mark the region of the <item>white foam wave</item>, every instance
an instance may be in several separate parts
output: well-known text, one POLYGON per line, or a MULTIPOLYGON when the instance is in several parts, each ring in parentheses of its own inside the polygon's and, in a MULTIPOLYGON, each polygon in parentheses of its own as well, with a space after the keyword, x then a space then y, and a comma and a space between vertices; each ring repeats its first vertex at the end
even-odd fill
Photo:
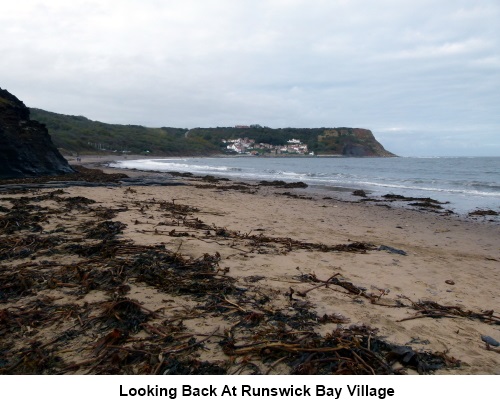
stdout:
POLYGON ((435 188, 431 187, 424 187, 408 186, 399 184, 385 183, 370 182, 366 181, 362 181, 358 183, 368 186, 372 186, 385 188, 404 189, 409 190, 424 191, 440 193, 466 194, 474 195, 478 195, 492 197, 500 197, 500 192, 488 192, 476 190, 458 189, 435 188))
POLYGON ((207 171, 214 172, 226 172, 234 169, 238 171, 238 168, 232 168, 225 166, 196 165, 184 163, 179 163, 163 160, 151 160, 146 159, 142 160, 120 161, 108 165, 111 167, 123 168, 128 169, 149 170, 162 172, 169 171, 194 172, 203 172, 207 171))

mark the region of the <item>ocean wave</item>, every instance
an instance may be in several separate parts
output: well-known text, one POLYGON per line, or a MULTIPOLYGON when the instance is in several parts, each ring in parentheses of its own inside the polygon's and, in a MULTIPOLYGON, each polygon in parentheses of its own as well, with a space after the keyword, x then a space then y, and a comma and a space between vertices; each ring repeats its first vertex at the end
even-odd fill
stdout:
POLYGON ((326 173, 321 172, 313 173, 315 172, 310 172, 305 174, 306 177, 315 178, 321 178, 328 177, 328 174, 326 173))
MULTIPOLYGON (((273 175, 285 176, 289 178, 301 178, 307 175, 306 173, 300 173, 288 171, 272 169, 267 169, 263 172, 268 174, 273 175)), ((259 172, 255 172, 255 176, 259 176, 259 172)))
POLYGON ((399 184, 385 183, 379 183, 366 181, 362 181, 358 183, 368 186, 372 186, 386 188, 397 189, 401 189, 421 191, 425 191, 437 193, 463 194, 478 195, 482 196, 495 197, 500 197, 500 192, 490 192, 477 190, 459 189, 452 189, 429 187, 422 187, 408 186, 399 184))
POLYGON ((496 183, 477 181, 454 180, 438 179, 397 179, 388 179, 384 184, 394 185, 393 181, 400 185, 404 185, 410 188, 421 188, 425 189, 426 185, 433 189, 439 190, 462 191, 471 191, 500 192, 500 185, 496 183))
MULTIPOLYGON (((113 167, 143 170, 150 170, 162 172, 169 171, 199 172, 211 171, 212 172, 223 172, 230 171, 232 168, 225 166, 219 166, 197 165, 186 163, 178 163, 169 161, 155 160, 138 160, 136 161, 119 161, 115 163, 112 163, 108 166, 113 167)), ((237 167, 235 170, 239 170, 237 167)))

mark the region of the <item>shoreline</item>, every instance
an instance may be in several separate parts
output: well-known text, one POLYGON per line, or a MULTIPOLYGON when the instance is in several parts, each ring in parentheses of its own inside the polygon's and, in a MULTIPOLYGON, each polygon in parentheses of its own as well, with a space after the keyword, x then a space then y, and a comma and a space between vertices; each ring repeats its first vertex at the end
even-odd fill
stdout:
MULTIPOLYGON (((449 215, 456 216, 464 220, 469 220, 475 222, 488 222, 500 224, 500 212, 496 212, 496 215, 487 215, 488 211, 479 205, 474 209, 470 210, 454 211, 448 208, 449 202, 442 202, 429 197, 424 194, 411 197, 392 192, 375 192, 369 189, 359 189, 355 187, 328 185, 310 184, 302 191, 308 194, 316 194, 326 198, 330 197, 336 199, 348 202, 353 202, 364 203, 370 205, 378 205, 389 206, 392 208, 403 208, 408 210, 421 211, 425 213, 432 213, 445 216, 449 215)), ((168 171, 164 172, 152 170, 139 169, 117 168, 110 167, 109 164, 124 159, 113 159, 113 156, 88 156, 85 164, 89 164, 93 167, 130 171, 134 171, 155 174, 166 174, 173 173, 180 176, 184 173, 188 176, 202 177, 208 174, 196 173, 168 171)), ((236 182, 245 182, 257 184, 265 179, 251 179, 243 177, 234 176, 230 176, 228 180, 236 182)), ((156 157, 159 159, 188 159, 191 157, 156 157)), ((219 173, 207 175, 219 178, 224 179, 227 174, 219 173)), ((139 156, 135 156, 130 160, 135 160, 148 159, 139 156)), ((249 157, 247 156, 235 156, 238 157, 249 157)), ((229 156, 220 156, 224 158, 229 156)))
MULTIPOLYGON (((300 370, 292 365, 293 345, 304 345, 313 351, 315 339, 356 339, 388 342, 399 347, 411 347, 412 353, 445 353, 443 365, 436 358, 418 366, 400 358, 390 366, 392 372, 450 374, 500 374, 499 353, 481 341, 481 334, 500 341, 500 303, 499 238, 497 224, 399 208, 334 199, 300 189, 264 186, 254 182, 227 181, 208 176, 181 176, 101 167, 106 158, 85 159, 81 164, 112 174, 126 173, 131 180, 111 186, 84 187, 78 186, 10 194, 4 189, 0 195, 1 214, 26 198, 38 209, 29 215, 38 214, 37 233, 40 241, 58 237, 57 248, 29 247, 31 254, 24 256, 22 244, 4 251, 0 265, 13 270, 12 277, 32 271, 33 284, 23 293, 3 289, 0 310, 7 314, 18 314, 16 307, 29 308, 41 300, 47 303, 46 313, 51 313, 51 305, 74 305, 64 318, 19 329, 13 320, 10 352, 15 359, 32 338, 42 342, 50 355, 59 356, 64 368, 36 369, 34 373, 120 373, 120 369, 141 374, 173 372, 173 363, 156 361, 150 368, 144 368, 150 353, 157 356, 155 345, 161 340, 183 374, 193 374, 210 365, 211 372, 288 374, 294 372, 322 373, 321 362, 305 362, 300 370), (143 265, 156 266, 149 255, 179 262, 188 273, 170 273, 184 293, 171 286, 130 268, 139 256, 143 265), (189 277, 192 266, 207 266, 204 284, 189 277), (37 281, 38 271, 50 275, 52 286, 37 281), (76 330, 72 338, 60 338, 58 330, 76 330), (124 313, 139 323, 120 324, 124 313), (130 355, 135 349, 142 359, 134 363, 130 355), (114 369, 110 360, 118 356, 120 367, 114 369), (113 272, 119 263, 126 277, 113 272), (183 336, 191 336, 197 343, 185 343, 183 336), (120 283, 104 277, 109 271, 120 283), (159 184, 143 185, 153 177, 159 184), (259 357, 268 350, 270 360, 259 357), (216 290, 201 293, 212 284, 216 290), (98 236, 87 236, 94 227, 98 236), (253 367, 242 361, 246 355, 253 367)), ((34 234, 34 224, 1 237, 22 239, 34 234)), ((319 350, 315 358, 327 360, 319 350)))

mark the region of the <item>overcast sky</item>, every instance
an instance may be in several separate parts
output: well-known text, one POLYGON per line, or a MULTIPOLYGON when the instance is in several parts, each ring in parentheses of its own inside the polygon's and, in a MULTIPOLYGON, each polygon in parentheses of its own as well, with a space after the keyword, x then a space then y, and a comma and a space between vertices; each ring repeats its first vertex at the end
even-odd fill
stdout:
POLYGON ((399 155, 500 155, 500 0, 105 0, 37 1, 19 0, 0 3, 0 87, 8 90, 30 106, 64 114, 81 115, 103 122, 152 126, 197 127, 232 126, 238 124, 258 124, 274 127, 328 127, 343 126, 369 128, 387 149, 399 155))

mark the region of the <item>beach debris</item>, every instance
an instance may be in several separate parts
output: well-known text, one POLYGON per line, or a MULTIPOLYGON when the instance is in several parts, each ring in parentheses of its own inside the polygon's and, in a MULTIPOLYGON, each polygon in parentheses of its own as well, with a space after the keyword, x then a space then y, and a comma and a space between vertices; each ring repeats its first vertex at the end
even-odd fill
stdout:
POLYGON ((414 344, 425 345, 429 345, 431 342, 427 339, 422 339, 419 337, 412 337, 410 341, 405 344, 407 345, 414 344))
POLYGON ((276 195, 280 195, 285 196, 289 198, 305 200, 312 200, 313 198, 309 196, 305 196, 292 193, 288 192, 283 192, 285 193, 276 193, 276 195))
POLYGON ((218 191, 229 191, 233 190, 238 191, 245 193, 253 194, 257 192, 257 187, 252 186, 248 185, 240 184, 218 185, 220 184, 198 184, 194 185, 195 188, 206 189, 214 189, 218 191))
POLYGON ((217 183, 221 181, 222 179, 218 177, 216 177, 212 175, 207 175, 203 176, 194 176, 201 180, 212 183, 217 183))
POLYGON ((308 186, 306 183, 302 182, 289 182, 289 183, 280 180, 270 181, 263 180, 263 181, 258 182, 259 186, 273 187, 284 188, 307 188, 308 186))
POLYGON ((410 206, 415 206, 419 207, 424 208, 435 210, 442 210, 443 208, 441 205, 432 203, 433 202, 425 201, 419 201, 417 202, 409 203, 410 206))
POLYGON ((333 314, 329 315, 325 314, 317 320, 321 323, 331 323, 342 324, 346 324, 350 322, 350 319, 341 314, 337 313, 333 314))
POLYGON ((403 250, 394 248, 389 246, 383 245, 382 245, 378 247, 377 250, 382 251, 387 251, 390 253, 394 254, 405 255, 406 257, 407 253, 403 250))
POLYGON ((378 331, 365 325, 353 325, 348 328, 337 329, 328 334, 322 339, 316 334, 305 332, 300 336, 285 334, 280 341, 271 341, 255 342, 248 345, 237 345, 228 341, 224 347, 226 354, 233 356, 265 355, 266 363, 284 362, 291 366, 291 374, 401 374, 402 370, 393 366, 398 362, 421 373, 427 373, 443 367, 458 367, 461 362, 443 353, 439 354, 413 351, 411 348, 390 344, 378 337, 378 331))
MULTIPOLYGON (((335 277, 341 274, 339 273, 335 273, 335 274, 325 281, 320 281, 322 280, 317 279, 316 275, 312 274, 309 275, 309 279, 314 282, 318 282, 322 284, 312 287, 306 291, 298 292, 296 294, 302 297, 306 297, 307 293, 316 289, 324 286, 324 287, 328 288, 329 284, 339 280, 335 279, 335 277)), ((294 291, 290 287, 292 294, 294 291)))
MULTIPOLYGON (((67 197, 63 191, 47 192, 32 190, 1 201, 0 230, 0 374, 270 374, 403 374, 412 369, 420 373, 431 373, 436 369, 459 367, 460 361, 440 352, 420 351, 388 342, 371 326, 351 323, 350 319, 340 313, 317 313, 307 297, 315 289, 324 288, 335 294, 369 301, 373 304, 401 307, 401 302, 385 304, 389 290, 377 287, 375 293, 354 284, 337 272, 324 281, 310 273, 294 279, 293 283, 309 283, 303 288, 295 287, 285 294, 263 285, 264 276, 250 275, 240 280, 234 278, 218 250, 222 244, 246 258, 251 254, 283 255, 299 249, 337 254, 366 254, 376 249, 376 245, 354 241, 338 244, 314 243, 286 237, 238 232, 216 224, 204 223, 200 209, 173 199, 169 201, 128 199, 126 205, 110 208, 100 207, 98 202, 78 196, 67 197), (161 235, 162 243, 142 245, 120 237, 127 224, 114 218, 123 211, 135 212, 138 217, 130 219, 130 224, 144 223, 153 211, 162 218, 152 226, 161 235), (205 242, 208 250, 196 257, 181 255, 182 237, 205 242), (227 358, 207 360, 207 353, 223 350, 227 358), (219 324, 202 332, 192 324, 219 324), (149 296, 161 297, 154 306, 149 296), (164 238, 176 244, 164 243, 164 238)), ((441 314, 459 309, 418 302, 418 315, 441 314)), ((479 314, 461 310, 469 318, 495 324, 500 321, 490 310, 479 314)))
POLYGON ((383 296, 388 295, 391 291, 390 289, 386 288, 382 288, 372 285, 371 288, 377 290, 379 294, 377 299, 380 300, 383 296))
POLYGON ((471 212, 467 215, 472 216, 495 216, 500 215, 500 213, 493 210, 476 210, 471 212))
POLYGON ((367 197, 367 195, 365 191, 361 189, 360 190, 356 190, 352 192, 352 195, 362 197, 367 197))
POLYGON ((396 322, 401 322, 416 319, 429 317, 432 318, 440 318, 444 317, 455 318, 464 317, 462 318, 476 319, 488 324, 500 325, 500 317, 495 315, 493 310, 488 310, 480 312, 476 312, 464 309, 459 306, 445 306, 429 300, 425 300, 414 302, 407 297, 401 295, 400 298, 408 300, 411 302, 411 307, 417 311, 417 315, 399 320, 396 322))
POLYGON ((440 205, 443 204, 447 204, 450 202, 441 202, 437 200, 433 199, 429 197, 407 197, 402 195, 394 194, 386 194, 382 196, 382 197, 389 200, 393 200, 412 201, 417 201, 440 205))
POLYGON ((92 228, 87 231, 85 235, 87 238, 94 239, 113 239, 117 235, 121 233, 126 228, 126 224, 122 223, 118 221, 105 221, 98 223, 92 228))
MULTIPOLYGON (((407 202, 411 206, 419 207, 421 209, 429 210, 435 212, 441 212, 444 208, 441 206, 450 202, 441 202, 437 200, 433 199, 429 197, 407 197, 402 195, 396 194, 386 194, 381 197, 390 202, 398 201, 402 201, 407 202)), ((451 214, 454 212, 450 210, 446 210, 446 214, 451 214)))
POLYGON ((455 282, 453 280, 449 279, 444 281, 446 282, 444 283, 451 285, 455 285, 455 282))
POLYGON ((169 171, 168 174, 174 177, 193 177, 194 175, 193 173, 189 172, 185 172, 169 171))
POLYGON ((460 363, 457 359, 450 357, 445 353, 443 353, 438 357, 428 352, 418 352, 407 346, 394 346, 388 355, 388 358, 399 362, 405 366, 411 366, 421 374, 425 374, 440 369, 445 365, 449 367, 457 367, 460 363))
POLYGON ((481 335, 481 340, 486 343, 487 346, 492 346, 496 347, 500 346, 500 342, 499 342, 491 337, 486 335, 481 335))
POLYGON ((127 175, 123 173, 112 173, 114 174, 105 173, 99 169, 93 169, 82 166, 75 165, 71 167, 75 170, 75 173, 71 173, 54 176, 45 176, 34 178, 29 177, 25 178, 3 179, 0 180, 1 189, 6 190, 10 190, 9 185, 16 186, 28 185, 24 189, 28 191, 38 187, 50 188, 67 187, 74 185, 76 181, 81 186, 90 186, 114 184, 118 184, 123 179, 128 179, 127 175))

